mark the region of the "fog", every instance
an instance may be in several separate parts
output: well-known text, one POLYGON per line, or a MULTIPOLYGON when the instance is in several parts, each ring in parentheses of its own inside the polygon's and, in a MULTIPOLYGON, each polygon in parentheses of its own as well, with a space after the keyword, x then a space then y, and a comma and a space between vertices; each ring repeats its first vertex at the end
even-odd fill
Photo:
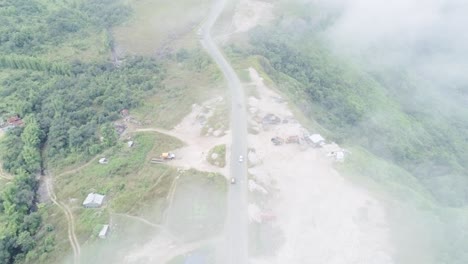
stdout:
MULTIPOLYGON (((407 97, 404 101, 412 103, 411 112, 423 113, 434 120, 444 120, 455 133, 466 131, 468 96, 468 37, 466 33, 468 28, 468 2, 457 0, 440 1, 436 0, 396 0, 392 1, 380 0, 334 0, 330 1, 316 1, 321 19, 327 19, 328 23, 321 30, 321 38, 328 43, 334 53, 340 57, 346 57, 357 63, 369 73, 387 77, 387 88, 401 85, 398 79, 402 74, 414 80, 411 86, 395 91, 406 93, 398 96, 407 97)), ((459 250, 463 247, 463 236, 459 232, 467 227, 466 216, 448 211, 431 212, 401 205, 394 205, 389 216, 394 222, 393 229, 394 242, 401 246, 395 259, 397 263, 439 263, 446 257, 457 263, 462 263, 467 256, 459 250)), ((457 175, 449 169, 426 160, 420 167, 419 171, 430 172, 421 181, 430 186, 438 186, 431 190, 437 200, 463 199, 465 191, 459 189, 467 184, 466 175, 462 172, 457 175), (436 177, 430 179, 429 174, 439 169, 447 171, 439 173, 436 177)), ((455 146, 459 143, 449 141, 445 143, 455 146)), ((435 125, 434 129, 445 130, 435 125)))
POLYGON ((468 37, 465 33, 468 25, 468 5, 467 1, 453 0, 444 1, 434 0, 397 0, 393 1, 377 0, 334 0, 330 1, 318 1, 319 9, 329 15, 333 15, 334 19, 324 31, 325 36, 333 45, 336 52, 367 58, 374 65, 408 68, 440 84, 444 84, 445 88, 465 89, 459 87, 468 82, 465 72, 468 70, 468 63, 466 55, 468 54, 468 37))

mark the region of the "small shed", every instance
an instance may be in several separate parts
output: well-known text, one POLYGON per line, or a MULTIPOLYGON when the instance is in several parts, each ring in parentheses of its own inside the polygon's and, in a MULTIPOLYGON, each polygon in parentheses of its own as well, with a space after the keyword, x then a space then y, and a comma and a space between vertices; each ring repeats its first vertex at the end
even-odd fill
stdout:
POLYGON ((325 139, 319 134, 313 134, 308 137, 309 142, 315 147, 319 147, 325 144, 325 139))
POLYGON ((83 206, 86 208, 97 208, 101 207, 104 201, 105 196, 100 194, 94 193, 89 193, 86 198, 83 202, 83 206))
POLYGON ((107 238, 107 237, 109 230, 109 226, 110 225, 107 224, 103 225, 103 226, 99 233, 99 238, 103 239, 107 238))
POLYGON ((129 148, 133 147, 134 143, 134 141, 128 141, 127 144, 129 148))

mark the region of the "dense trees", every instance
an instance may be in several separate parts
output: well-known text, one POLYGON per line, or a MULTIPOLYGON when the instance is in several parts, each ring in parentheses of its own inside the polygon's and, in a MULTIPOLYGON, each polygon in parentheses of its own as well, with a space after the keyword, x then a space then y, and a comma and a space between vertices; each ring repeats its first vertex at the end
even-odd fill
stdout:
POLYGON ((31 57, 22 56, 16 55, 0 55, 0 67, 6 68, 17 69, 23 69, 41 71, 45 71, 58 74, 65 75, 70 75, 71 71, 69 65, 61 63, 51 63, 42 59, 31 57))
POLYGON ((116 132, 111 122, 119 118, 119 110, 136 107, 150 90, 159 88, 164 74, 163 66, 152 59, 129 57, 117 68, 109 62, 101 60, 108 55, 86 61, 51 58, 61 46, 71 54, 87 53, 88 43, 85 39, 97 36, 101 46, 94 47, 90 54, 101 54, 112 45, 112 27, 126 20, 132 11, 120 1, 110 0, 80 0, 66 1, 44 0, 4 0, 0 5, 0 67, 5 74, 0 75, 0 118, 4 119, 16 115, 23 119, 24 125, 9 130, 0 145, 0 154, 4 170, 14 175, 14 180, 0 193, 0 263, 19 263, 25 260, 34 263, 37 258, 42 258, 53 246, 54 241, 52 237, 38 241, 44 232, 39 230, 52 230, 41 225, 41 219, 36 207, 37 178, 44 166, 43 162, 44 154, 51 161, 65 158, 69 153, 95 154, 104 148, 112 146, 117 140, 116 132), (37 246, 41 246, 39 250, 32 250, 37 246))
POLYGON ((40 225, 41 220, 39 215, 34 212, 35 208, 35 190, 37 183, 34 176, 23 170, 19 170, 12 184, 8 185, 1 195, 2 205, 2 228, 0 230, 0 263, 12 263, 16 259, 21 259, 27 252, 33 248, 35 244, 34 237, 40 225))
MULTIPOLYGON (((129 58, 125 64, 118 68, 106 63, 102 64, 89 64, 75 63, 72 76, 63 76, 31 71, 15 72, 2 83, 3 101, 8 102, 4 107, 0 106, 0 113, 6 116, 13 114, 19 114, 23 116, 34 114, 36 122, 44 133, 47 144, 46 154, 50 157, 61 155, 74 151, 84 151, 89 153, 97 151, 93 146, 98 143, 99 126, 119 118, 119 110, 136 107, 147 90, 159 87, 163 72, 161 66, 151 59, 135 58, 129 58), (24 98, 20 102, 17 98, 24 98)), ((11 158, 6 157, 5 168, 10 169, 13 165, 9 161, 13 163, 18 162, 12 153, 8 153, 11 158)), ((30 150, 23 150, 21 158, 25 163, 25 157, 32 158, 30 150)), ((23 131, 27 132, 31 129, 27 119, 25 120, 26 126, 23 131)), ((5 144, 14 145, 9 138, 5 144)), ((22 148, 29 148, 24 142, 22 148)))
POLYGON ((68 1, 58 4, 54 1, 20 0, 3 0, 0 12, 0 52, 16 53, 32 55, 55 48, 52 43, 57 44, 74 34, 81 33, 92 28, 96 29, 109 28, 126 20, 131 13, 131 9, 127 6, 120 3, 120 1, 106 0, 88 0, 68 1))

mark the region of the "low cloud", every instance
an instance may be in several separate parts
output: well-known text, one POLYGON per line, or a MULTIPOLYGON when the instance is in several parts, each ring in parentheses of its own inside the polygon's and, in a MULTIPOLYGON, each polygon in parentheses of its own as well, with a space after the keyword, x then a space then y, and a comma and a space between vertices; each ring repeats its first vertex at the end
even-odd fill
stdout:
POLYGON ((456 85, 463 83, 468 83, 468 78, 464 76, 468 69, 468 15, 468 2, 460 0, 391 0, 319 0, 314 2, 322 8, 338 15, 324 32, 325 36, 331 43, 337 52, 370 57, 385 65, 396 66, 400 65, 412 68, 427 76, 434 77, 436 81, 444 82, 449 80, 456 85))

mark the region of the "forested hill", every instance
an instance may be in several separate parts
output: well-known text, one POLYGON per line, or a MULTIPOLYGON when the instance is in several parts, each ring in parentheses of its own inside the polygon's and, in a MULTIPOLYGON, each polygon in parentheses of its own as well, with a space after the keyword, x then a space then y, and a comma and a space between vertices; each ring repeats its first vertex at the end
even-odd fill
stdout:
POLYGON ((1 145, 1 157, 4 170, 13 175, 14 180, 3 188, 0 198, 0 263, 12 263, 33 262, 38 258, 45 259, 53 244, 53 239, 37 244, 45 235, 47 227, 41 223, 41 218, 37 211, 37 175, 52 161, 65 158, 70 154, 94 154, 114 144, 116 138, 114 129, 110 122, 119 118, 119 110, 135 107, 150 90, 160 87, 164 72, 163 67, 152 59, 144 58, 128 58, 117 68, 109 61, 112 39, 109 33, 112 27, 124 21, 132 11, 128 7, 115 0, 71 0, 67 1, 45 0, 1 0, 0 8, 0 117, 3 122, 14 117, 21 119, 23 124, 15 123, 16 127, 9 129, 1 145), (99 136, 104 136, 105 140, 101 142, 99 136))
MULTIPOLYGON (((104 29, 108 29, 126 20, 131 11, 127 6, 120 4, 120 1, 104 0, 95 1, 91 0, 67 0, 63 1, 49 0, 42 1, 36 0, 3 0, 0 4, 0 51, 4 54, 9 54, 13 53, 25 55, 36 56, 45 54, 56 51, 69 44, 70 41, 75 41, 77 49, 87 48, 82 46, 85 42, 78 41, 96 34, 100 35, 104 29)), ((95 49, 100 47, 92 47, 95 49)))

